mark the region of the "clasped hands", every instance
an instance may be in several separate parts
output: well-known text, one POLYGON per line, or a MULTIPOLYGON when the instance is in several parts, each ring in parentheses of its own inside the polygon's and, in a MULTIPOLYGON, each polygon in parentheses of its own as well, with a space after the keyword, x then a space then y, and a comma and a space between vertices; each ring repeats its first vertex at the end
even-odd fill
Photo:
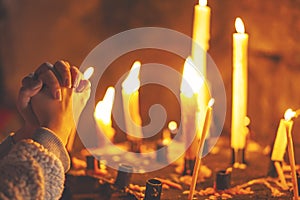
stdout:
POLYGON ((82 73, 74 66, 70 66, 69 62, 62 61, 58 61, 53 65, 46 63, 42 64, 34 73, 25 77, 22 81, 22 86, 19 92, 17 103, 17 107, 24 121, 24 126, 15 133, 14 138, 15 142, 25 139, 31 138, 37 128, 44 127, 51 130, 60 138, 64 145, 66 145, 71 132, 75 131, 79 117, 89 98, 91 85, 89 81, 84 79, 82 73))

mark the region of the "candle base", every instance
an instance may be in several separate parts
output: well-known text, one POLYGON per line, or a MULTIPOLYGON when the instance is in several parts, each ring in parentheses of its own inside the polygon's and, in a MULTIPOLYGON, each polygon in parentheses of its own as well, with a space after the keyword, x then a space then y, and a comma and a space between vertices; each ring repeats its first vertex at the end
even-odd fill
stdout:
MULTIPOLYGON (((267 176, 274 178, 277 178, 278 176, 278 174, 275 167, 274 163, 275 162, 271 160, 269 166, 267 176)), ((281 162, 280 163, 281 165, 281 162)))
POLYGON ((232 155, 231 164, 233 165, 237 163, 246 165, 248 164, 245 158, 245 149, 233 149, 232 147, 232 155))
POLYGON ((195 159, 184 159, 184 168, 182 176, 183 175, 188 175, 192 176, 193 174, 193 172, 195 164, 195 159))

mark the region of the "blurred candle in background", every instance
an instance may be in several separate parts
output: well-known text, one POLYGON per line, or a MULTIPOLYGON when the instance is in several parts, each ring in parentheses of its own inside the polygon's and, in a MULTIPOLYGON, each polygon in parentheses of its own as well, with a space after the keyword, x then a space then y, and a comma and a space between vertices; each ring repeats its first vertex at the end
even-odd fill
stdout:
POLYGON ((191 58, 187 58, 184 65, 183 73, 183 77, 180 90, 181 90, 180 96, 181 102, 181 109, 182 129, 186 142, 186 147, 185 158, 189 160, 195 159, 197 151, 197 140, 201 137, 197 132, 200 127, 198 122, 199 120, 199 109, 198 98, 200 90, 203 84, 203 79, 196 68, 193 64, 191 58), (190 141, 192 142, 190 146, 190 141))
POLYGON ((135 143, 140 143, 142 139, 143 136, 142 132, 141 123, 142 123, 139 111, 139 90, 138 92, 140 85, 139 74, 140 72, 141 62, 137 61, 136 60, 133 64, 131 69, 126 79, 123 81, 122 86, 122 96, 123 104, 124 118, 126 127, 127 139, 132 142, 135 143))
POLYGON ((248 36, 245 32, 244 24, 240 18, 236 18, 235 25, 237 32, 233 34, 233 71, 232 94, 232 110, 231 133, 231 146, 236 152, 240 149, 244 149, 246 142, 246 137, 247 133, 245 133, 245 119, 247 115, 247 80, 248 82, 247 73, 247 60, 248 40, 248 36))

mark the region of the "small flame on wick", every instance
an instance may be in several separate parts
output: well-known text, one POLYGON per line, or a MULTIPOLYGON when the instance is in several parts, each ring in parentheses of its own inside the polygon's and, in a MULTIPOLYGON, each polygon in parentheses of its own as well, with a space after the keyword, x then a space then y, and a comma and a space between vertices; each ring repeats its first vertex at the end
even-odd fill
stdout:
POLYGON ((284 115, 284 117, 286 121, 290 121, 292 118, 296 116, 296 112, 289 108, 290 109, 287 109, 284 115))
POLYGON ((88 80, 92 75, 94 72, 94 68, 92 67, 88 67, 90 68, 87 68, 83 74, 84 78, 84 79, 88 80))
POLYGON ((237 17, 235 21, 235 27, 237 32, 240 33, 245 33, 245 29, 244 24, 241 18, 237 17))
POLYGON ((202 6, 207 6, 207 0, 199 0, 199 5, 202 6))
POLYGON ((214 97, 213 99, 212 97, 208 103, 208 106, 211 107, 214 105, 215 101, 214 97))

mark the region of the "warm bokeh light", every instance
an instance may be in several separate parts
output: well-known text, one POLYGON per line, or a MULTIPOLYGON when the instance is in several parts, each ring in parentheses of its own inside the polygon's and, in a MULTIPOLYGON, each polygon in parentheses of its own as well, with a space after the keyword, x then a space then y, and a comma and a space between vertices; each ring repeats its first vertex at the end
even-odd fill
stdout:
POLYGON ((199 0, 199 5, 202 6, 207 6, 207 0, 199 0))
POLYGON ((84 79, 88 80, 92 75, 94 72, 94 68, 92 67, 88 67, 90 68, 87 68, 83 74, 84 78, 84 79))
POLYGON ((177 123, 174 121, 170 121, 168 125, 169 130, 171 131, 175 131, 177 128, 177 123))
POLYGON ((185 62, 183 72, 183 78, 181 84, 181 91, 184 95, 188 97, 192 97, 195 93, 199 93, 204 81, 202 75, 201 75, 199 70, 197 70, 195 65, 193 63, 191 58, 189 57, 188 57, 185 62))
POLYGON ((171 134, 169 130, 168 129, 164 129, 162 137, 163 138, 162 142, 164 145, 168 145, 171 141, 171 134))
POLYGON ((245 29, 244 24, 241 18, 237 17, 235 21, 235 27, 237 32, 240 33, 245 33, 245 29))
POLYGON ((122 87, 127 94, 130 94, 134 92, 139 89, 140 85, 139 75, 140 73, 141 62, 139 61, 135 61, 133 64, 131 69, 127 77, 122 84, 122 87))
POLYGON ((95 118, 102 121, 103 123, 107 125, 111 124, 111 113, 114 100, 115 95, 115 91, 114 87, 109 87, 106 92, 104 97, 103 100, 98 102, 95 109, 95 118))
POLYGON ((284 115, 285 120, 288 121, 292 119, 292 118, 296 116, 296 112, 289 108, 290 109, 287 109, 284 115))

